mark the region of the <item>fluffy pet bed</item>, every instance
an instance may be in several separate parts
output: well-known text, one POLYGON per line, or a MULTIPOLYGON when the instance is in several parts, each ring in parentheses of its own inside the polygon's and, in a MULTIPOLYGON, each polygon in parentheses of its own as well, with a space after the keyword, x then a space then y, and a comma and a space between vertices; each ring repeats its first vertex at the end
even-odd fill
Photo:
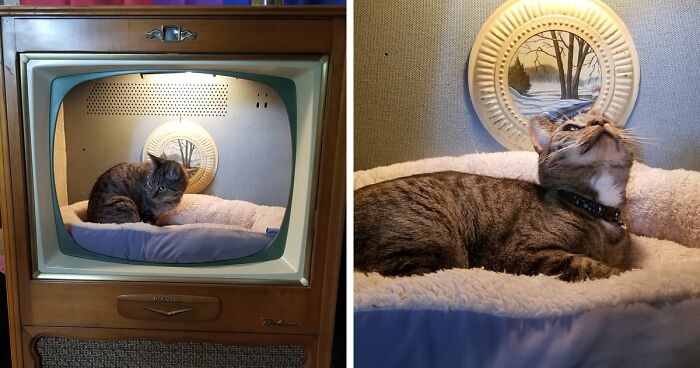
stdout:
POLYGON ((214 196, 195 194, 185 194, 177 208, 168 215, 158 220, 163 227, 142 223, 114 224, 101 224, 85 222, 87 207, 87 200, 60 208, 66 228, 77 244, 87 250, 100 254, 127 260, 158 263, 196 263, 235 259, 255 254, 270 244, 282 222, 285 210, 281 207, 262 206, 243 201, 222 199, 214 196))
MULTIPOLYGON (((635 162, 627 190, 628 202, 625 216, 632 238, 634 269, 608 279, 569 283, 547 276, 519 276, 478 269, 455 269, 419 276, 392 278, 355 272, 355 363, 364 367, 400 366, 405 367, 443 366, 496 367, 675 366, 700 366, 700 352, 696 347, 700 340, 700 179, 700 173, 683 170, 660 170, 635 162)), ((420 173, 450 170, 521 179, 536 182, 537 155, 530 152, 507 152, 427 159, 368 170, 355 173, 355 189, 377 182, 420 173)))

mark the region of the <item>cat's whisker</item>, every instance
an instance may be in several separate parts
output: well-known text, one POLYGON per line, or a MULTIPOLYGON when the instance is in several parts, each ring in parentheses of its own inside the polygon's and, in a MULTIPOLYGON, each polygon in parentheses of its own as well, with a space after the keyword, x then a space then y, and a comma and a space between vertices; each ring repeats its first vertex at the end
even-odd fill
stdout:
POLYGON ((643 137, 645 136, 638 134, 639 130, 628 129, 626 128, 624 129, 620 129, 619 132, 620 135, 638 137, 643 137))
POLYGON ((633 141, 661 141, 661 139, 657 137, 652 137, 635 134, 630 134, 629 132, 625 131, 621 131, 619 134, 620 138, 624 140, 633 141))
POLYGON ((626 138, 622 139, 623 144, 627 145, 629 147, 640 147, 645 146, 658 145, 658 141, 654 141, 635 139, 629 139, 626 138))
POLYGON ((582 140, 577 140, 571 144, 559 150, 559 152, 564 153, 574 149, 582 146, 589 140, 585 139, 587 140, 580 139, 582 140))
POLYGON ((631 130, 648 129, 652 128, 656 125, 655 123, 647 122, 641 122, 635 121, 633 126, 625 126, 624 129, 627 130, 631 130))
POLYGON ((681 152, 677 149, 675 149, 668 145, 654 144, 655 143, 645 142, 636 142, 643 148, 651 147, 655 148, 674 152, 681 152))
MULTIPOLYGON (((576 148, 581 146, 584 143, 575 141, 570 144, 569 145, 557 150, 550 153, 540 160, 540 164, 546 163, 546 162, 556 158, 556 157, 576 148)), ((561 163, 557 163, 553 165, 549 165, 552 167, 559 167, 561 163)))
POLYGON ((633 127, 620 127, 620 129, 622 129, 626 131, 636 131, 644 129, 646 129, 646 127, 642 126, 637 126, 633 127))
POLYGON ((623 133, 622 133, 618 135, 623 141, 630 142, 652 141, 654 141, 659 142, 660 140, 661 139, 631 134, 623 133))
POLYGON ((637 146, 638 149, 646 148, 651 147, 655 148, 674 152, 678 152, 678 150, 673 148, 670 146, 661 144, 662 140, 661 138, 651 137, 645 137, 636 135, 632 135, 623 134, 621 137, 622 141, 627 144, 637 146))

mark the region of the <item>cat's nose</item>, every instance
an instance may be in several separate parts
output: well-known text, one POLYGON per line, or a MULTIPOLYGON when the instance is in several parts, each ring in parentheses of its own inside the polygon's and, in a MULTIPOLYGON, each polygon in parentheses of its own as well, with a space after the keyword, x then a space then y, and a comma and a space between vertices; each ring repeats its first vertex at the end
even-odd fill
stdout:
POLYGON ((598 125, 603 126, 608 123, 608 121, 602 118, 599 118, 592 121, 591 125, 598 125))
POLYGON ((592 121, 592 125, 598 125, 602 127, 603 126, 607 123, 607 120, 606 120, 602 118, 597 118, 592 121))

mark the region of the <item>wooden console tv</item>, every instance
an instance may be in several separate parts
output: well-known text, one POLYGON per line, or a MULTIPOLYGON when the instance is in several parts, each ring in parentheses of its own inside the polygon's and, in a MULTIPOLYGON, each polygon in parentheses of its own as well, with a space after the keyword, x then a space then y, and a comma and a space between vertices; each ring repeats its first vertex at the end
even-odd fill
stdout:
MULTIPOLYGON (((0 162, 0 200, 7 269, 8 298, 13 360, 14 367, 39 367, 61 357, 41 357, 35 345, 40 338, 55 337, 75 341, 135 341, 171 343, 186 341, 227 346, 259 347, 293 345, 303 347, 303 367, 329 367, 335 318, 345 318, 342 314, 335 316, 344 222, 345 184, 345 7, 158 7, 45 7, 7 6, 0 8, 2 35, 2 98, 0 106, 0 139, 2 158, 0 162), (23 54, 37 54, 96 54, 163 55, 242 59, 286 59, 325 58, 327 65, 320 118, 319 143, 312 189, 313 207, 309 214, 307 285, 269 282, 143 281, 114 278, 37 278, 32 215, 32 198, 26 142, 26 110, 21 62, 23 54), (168 42, 146 35, 154 30, 160 30, 160 36, 173 37, 172 29, 196 31, 196 39, 168 42), (143 312, 150 307, 166 313, 143 312), (187 308, 188 313, 174 313, 187 308)), ((175 38, 187 36, 176 33, 175 38)))

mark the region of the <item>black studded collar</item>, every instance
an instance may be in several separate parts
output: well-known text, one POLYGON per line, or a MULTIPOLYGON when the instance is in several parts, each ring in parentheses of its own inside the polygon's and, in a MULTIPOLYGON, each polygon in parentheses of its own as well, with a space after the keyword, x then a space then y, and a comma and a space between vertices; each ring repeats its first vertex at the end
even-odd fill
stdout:
POLYGON ((570 191, 562 190, 557 190, 557 193, 563 198, 575 205, 587 211, 593 216, 618 225, 624 229, 628 228, 622 220, 621 209, 604 205, 588 199, 570 191))

